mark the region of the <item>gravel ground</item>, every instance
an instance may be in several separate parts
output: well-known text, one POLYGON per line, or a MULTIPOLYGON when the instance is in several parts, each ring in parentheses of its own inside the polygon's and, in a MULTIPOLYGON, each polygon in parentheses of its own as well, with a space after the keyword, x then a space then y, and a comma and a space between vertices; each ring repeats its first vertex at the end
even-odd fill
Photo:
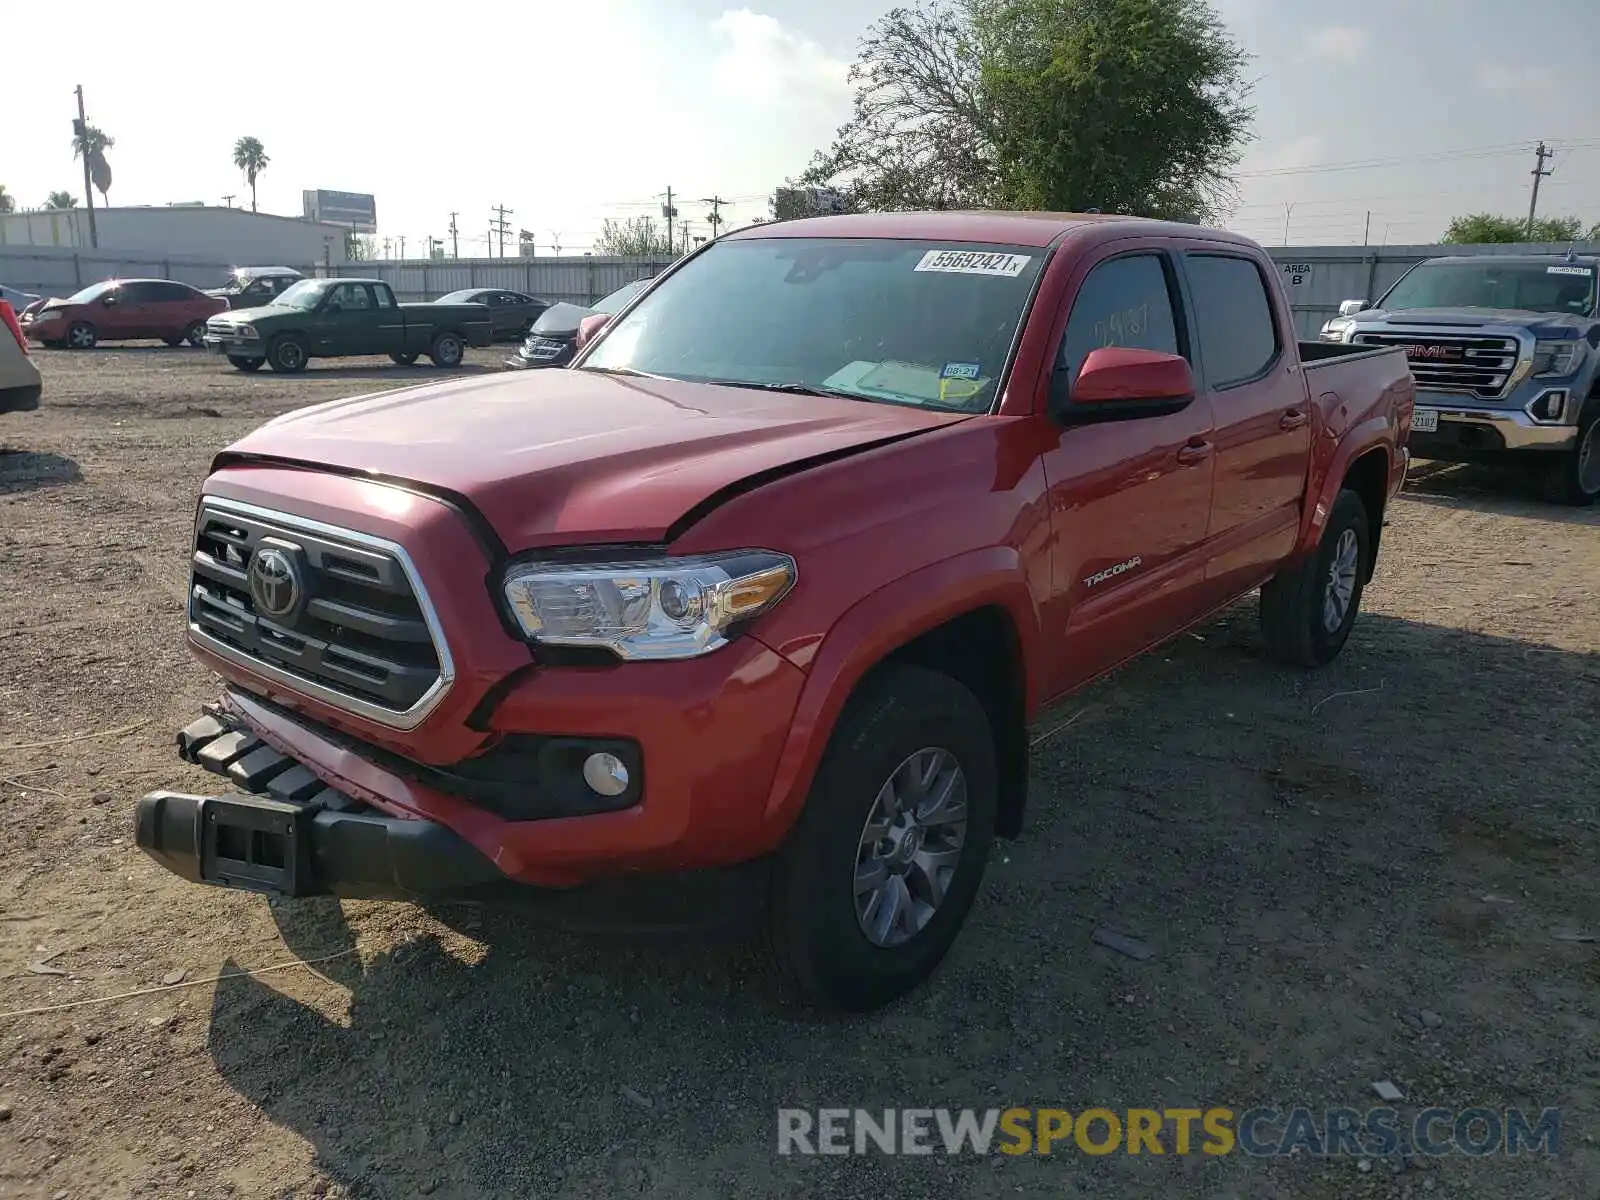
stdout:
MULTIPOLYGON (((169 738, 216 688, 179 639, 192 503, 212 453, 271 414, 438 373, 362 363, 245 377, 192 350, 134 349, 38 354, 47 389, 41 410, 0 424, 0 876, 0 1196, 725 1197, 1053 1196, 1554 1198, 1600 1196, 1600 943, 1596 783, 1600 775, 1600 513, 1542 507, 1508 477, 1423 464, 1394 510, 1367 610, 1342 660, 1322 674, 1290 673, 1263 660, 1249 602, 1074 698, 1040 723, 1029 830, 998 854, 968 929, 934 982, 887 1012, 839 1023, 801 1019, 781 1005, 741 946, 552 932, 510 908, 267 901, 181 883, 130 846, 132 801, 158 785, 202 790, 208 778, 176 761, 169 738), (1350 1159, 1142 1156, 778 1158, 777 1107, 1369 1107, 1374 1079, 1404 1091, 1400 1107, 1563 1107, 1561 1154, 1358 1164, 1350 1159), (1148 941, 1155 956, 1138 962, 1090 943, 1101 924, 1148 941), (16 1010, 156 988, 189 985, 39 1016, 16 1010), (213 982, 216 975, 286 964, 296 955, 322 963, 213 982)), ((478 351, 465 369, 493 370, 502 352, 478 351)))

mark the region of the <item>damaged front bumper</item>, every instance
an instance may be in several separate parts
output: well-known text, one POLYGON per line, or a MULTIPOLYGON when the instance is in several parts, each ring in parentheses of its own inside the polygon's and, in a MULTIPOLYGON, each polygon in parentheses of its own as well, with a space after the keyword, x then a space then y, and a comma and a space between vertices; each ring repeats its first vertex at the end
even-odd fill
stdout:
POLYGON ((179 756, 229 780, 230 790, 218 795, 195 795, 162 790, 146 794, 136 804, 135 840, 139 848, 180 877, 196 882, 283 896, 331 894, 349 898, 412 899, 473 892, 508 880, 485 856, 449 828, 431 821, 389 817, 326 785, 305 766, 272 747, 220 711, 198 720, 177 734, 179 756))

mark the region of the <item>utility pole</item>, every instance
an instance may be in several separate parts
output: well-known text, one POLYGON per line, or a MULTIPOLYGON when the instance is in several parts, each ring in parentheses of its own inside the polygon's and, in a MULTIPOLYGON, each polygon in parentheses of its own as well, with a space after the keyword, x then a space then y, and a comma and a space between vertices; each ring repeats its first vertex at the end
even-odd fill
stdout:
POLYGON ((1294 203, 1285 201, 1285 220, 1283 240, 1283 245, 1287 246, 1289 242, 1290 220, 1294 203))
POLYGON ((561 253, 562 241, 562 232, 555 230, 551 230, 551 240, 554 256, 559 257, 561 253))
POLYGON ((707 220, 711 227, 711 236, 714 240, 718 234, 720 225, 723 219, 720 214, 720 207, 729 202, 715 195, 709 198, 703 198, 701 202, 710 206, 712 210, 707 220))
POLYGON ((673 190, 669 185, 665 194, 665 201, 661 210, 666 225, 667 247, 667 252, 670 258, 673 250, 673 223, 679 212, 673 204, 673 190))
MULTIPOLYGON (((83 170, 85 197, 89 228, 91 248, 97 248, 98 244, 95 208, 92 196, 93 189, 89 157, 86 146, 80 141, 79 146, 83 163, 83 170)), ((74 133, 81 138, 87 133, 87 126, 83 86, 78 84, 75 90, 77 100, 78 116, 74 124, 74 133)))
POLYGON ((236 198, 235 194, 227 194, 221 197, 225 202, 225 206, 231 209, 232 207, 232 200, 236 198))
POLYGON ((1363 246, 1370 245, 1371 211, 1367 209, 1365 220, 1363 239, 1363 246))
POLYGON ((400 235, 398 238, 399 259, 404 260, 405 258, 405 242, 406 240, 404 235, 400 235))
POLYGON ((452 211, 450 214, 450 223, 448 229, 451 238, 452 246, 452 258, 459 258, 459 236, 457 222, 458 212, 452 211))
POLYGON ((690 247, 690 222, 685 219, 680 224, 680 233, 681 235, 680 244, 686 254, 690 247))
POLYGON ((498 235, 499 257, 503 258, 505 251, 505 238, 509 230, 509 224, 508 217, 515 212, 502 205, 497 205, 491 211, 495 213, 497 218, 492 224, 492 232, 498 235))
POLYGON ((392 239, 386 237, 383 241, 383 256, 386 260, 390 258, 391 254, 391 243, 392 239))
POLYGON ((1551 175, 1552 171, 1544 169, 1545 160, 1553 157, 1554 151, 1548 149, 1541 139, 1536 150, 1536 166, 1532 172, 1533 184, 1527 223, 1526 235, 1529 240, 1533 241, 1533 230, 1541 178, 1551 175))

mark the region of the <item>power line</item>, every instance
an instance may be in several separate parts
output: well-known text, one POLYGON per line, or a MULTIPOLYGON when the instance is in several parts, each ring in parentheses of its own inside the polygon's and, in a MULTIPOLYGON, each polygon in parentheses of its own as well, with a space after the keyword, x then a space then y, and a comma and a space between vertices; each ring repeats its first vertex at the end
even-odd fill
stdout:
MULTIPOLYGON (((1424 165, 1437 163, 1512 156, 1526 153, 1531 148, 1527 142, 1519 142, 1438 152, 1424 155, 1393 157, 1307 165, 1296 167, 1239 172, 1238 178, 1263 178, 1372 169, 1394 166, 1424 165)), ((1591 145, 1600 143, 1600 139, 1582 139, 1591 145)))
POLYGON ((731 202, 714 194, 711 198, 702 198, 701 202, 710 206, 711 212, 707 219, 711 227, 711 236, 714 240, 718 234, 720 225, 723 219, 720 213, 720 207, 731 202))

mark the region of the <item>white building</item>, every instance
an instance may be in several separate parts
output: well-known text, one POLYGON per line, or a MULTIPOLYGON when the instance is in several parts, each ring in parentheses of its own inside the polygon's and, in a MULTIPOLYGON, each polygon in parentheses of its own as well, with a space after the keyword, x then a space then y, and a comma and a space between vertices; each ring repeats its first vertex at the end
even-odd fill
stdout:
MULTIPOLYGON (((152 259, 171 257, 230 266, 257 265, 287 265, 304 269, 321 263, 345 261, 345 229, 341 226, 224 207, 178 205, 95 208, 98 252, 152 259)), ((81 208, 69 210, 41 210, 0 215, 0 253, 31 248, 89 251, 90 243, 87 211, 81 208)))

